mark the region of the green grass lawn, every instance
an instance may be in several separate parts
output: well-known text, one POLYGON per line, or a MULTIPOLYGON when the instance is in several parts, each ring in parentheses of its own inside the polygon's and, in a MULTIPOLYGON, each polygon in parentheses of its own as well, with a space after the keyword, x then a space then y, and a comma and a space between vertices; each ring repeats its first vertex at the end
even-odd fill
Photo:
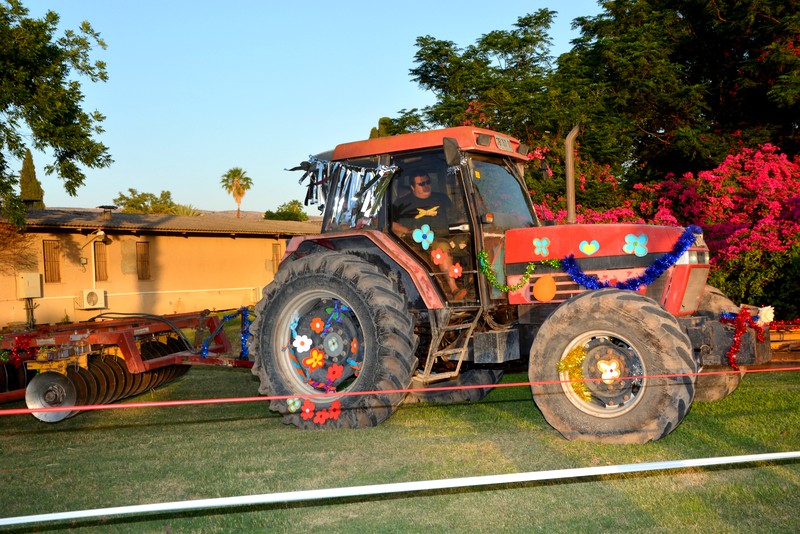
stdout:
MULTIPOLYGON (((737 392, 718 403, 695 404, 682 425, 666 438, 648 445, 605 446, 565 440, 542 419, 526 387, 498 388, 480 403, 445 406, 404 405, 380 427, 358 430, 301 431, 283 425, 264 402, 88 412, 55 424, 41 423, 32 416, 0 416, 0 517, 138 504, 346 486, 619 464, 799 450, 800 440, 800 374, 788 373, 749 374, 737 392)), ((499 532, 588 532, 629 530, 653 532, 793 532, 800 526, 800 460, 756 465, 752 464, 405 494, 72 521, 24 526, 4 532, 406 532, 499 532)), ((176 382, 137 397, 133 401, 256 396, 258 383, 247 370, 197 367, 176 382)), ((506 376, 506 383, 527 381, 525 374, 506 376)), ((3 405, 0 409, 25 406, 22 402, 3 405)))

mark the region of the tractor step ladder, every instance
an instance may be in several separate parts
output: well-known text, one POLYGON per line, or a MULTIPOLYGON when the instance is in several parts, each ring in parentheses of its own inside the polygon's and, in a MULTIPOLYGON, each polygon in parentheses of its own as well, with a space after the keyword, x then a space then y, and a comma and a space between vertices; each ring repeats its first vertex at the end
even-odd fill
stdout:
POLYGON ((480 307, 467 306, 453 309, 459 312, 455 320, 462 319, 463 322, 453 324, 452 316, 447 326, 439 327, 433 333, 425 368, 421 376, 415 376, 413 381, 426 385, 451 379, 459 375, 461 366, 468 353, 470 339, 480 319, 482 312, 480 307), (459 355, 455 371, 436 373, 431 372, 437 359, 450 360, 452 355, 459 355), (446 348, 439 348, 447 332, 460 332, 458 338, 446 348))

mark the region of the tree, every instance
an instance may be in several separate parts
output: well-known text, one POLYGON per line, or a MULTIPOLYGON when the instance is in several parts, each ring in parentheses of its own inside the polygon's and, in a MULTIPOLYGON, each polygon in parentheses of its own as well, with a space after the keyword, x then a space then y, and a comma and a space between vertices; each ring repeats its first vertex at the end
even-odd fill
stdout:
POLYGON ((120 192, 114 200, 114 204, 120 207, 122 211, 127 213, 150 214, 173 214, 179 205, 173 201, 171 192, 163 190, 158 197, 151 193, 144 192, 140 193, 136 189, 128 188, 128 196, 120 192))
POLYGON ((20 199, 27 205, 35 209, 44 209, 45 207, 43 200, 44 194, 41 184, 36 177, 36 173, 33 161, 32 155, 29 149, 26 149, 22 167, 20 174, 20 199))
POLYGON ((734 0, 614 0, 603 3, 604 12, 595 17, 580 18, 574 22, 582 34, 570 52, 562 56, 553 83, 571 114, 586 125, 581 147, 598 163, 609 163, 630 182, 659 180, 669 172, 680 174, 711 168, 729 154, 768 143, 779 146, 790 155, 797 154, 800 147, 797 125, 800 120, 800 4, 797 0, 761 0, 753 3, 734 0))
POLYGON ((281 205, 274 211, 267 210, 264 215, 264 219, 271 220, 307 221, 309 217, 305 212, 303 208, 303 204, 297 200, 292 200, 281 205))
POLYGON ((36 150, 52 150, 55 161, 44 168, 48 174, 55 172, 63 181, 67 192, 74 196, 86 177, 80 165, 92 168, 105 167, 113 163, 106 146, 92 138, 103 131, 100 124, 105 118, 97 111, 87 113, 81 107, 84 97, 77 77, 85 76, 92 82, 106 81, 106 65, 101 61, 92 61, 89 55, 95 45, 105 49, 105 43, 87 21, 83 22, 78 31, 66 30, 61 38, 55 35, 60 17, 49 10, 42 19, 29 18, 27 9, 17 0, 6 0, 0 3, 0 116, 0 212, 18 226, 24 225, 24 207, 14 188, 18 180, 9 171, 9 157, 24 159, 27 139, 36 150))
POLYGON ((413 108, 412 110, 399 110, 400 116, 397 118, 383 117, 379 119, 378 128, 372 128, 370 132, 369 139, 396 135, 420 131, 427 129, 424 121, 417 109, 413 108))
POLYGON ((238 167, 233 167, 222 176, 221 184, 226 191, 233 196, 237 206, 237 218, 240 218, 240 208, 241 202, 246 193, 251 187, 253 182, 251 178, 247 176, 246 171, 238 167))

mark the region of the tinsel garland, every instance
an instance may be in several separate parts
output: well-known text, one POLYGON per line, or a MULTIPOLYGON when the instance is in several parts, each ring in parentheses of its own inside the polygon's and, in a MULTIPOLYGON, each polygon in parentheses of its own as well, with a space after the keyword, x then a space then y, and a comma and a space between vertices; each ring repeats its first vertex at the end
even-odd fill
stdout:
POLYGON ((742 309, 738 315, 727 312, 720 313, 720 322, 724 324, 734 324, 734 329, 733 342, 726 354, 729 364, 734 370, 740 370, 736 362, 736 358, 741 348, 741 338, 746 332, 748 326, 754 329, 756 333, 758 341, 762 342, 765 340, 763 328, 758 324, 747 309, 742 309))
POLYGON ((222 329, 224 324, 242 314, 241 337, 241 346, 240 359, 248 359, 249 349, 246 344, 249 338, 249 329, 250 321, 247 307, 241 307, 234 313, 223 316, 219 325, 203 342, 200 355, 205 359, 208 355, 211 342, 222 329))
POLYGON ((800 329, 800 319, 793 319, 795 320, 777 321, 772 321, 770 324, 770 329, 774 331, 783 330, 789 330, 800 329))
POLYGON ((527 283, 534 271, 537 263, 557 268, 562 264, 557 260, 545 260, 538 262, 529 262, 527 265, 520 282, 512 286, 501 284, 497 281, 496 275, 489 263, 488 254, 485 250, 481 250, 478 254, 478 259, 479 267, 481 271, 487 279, 494 287, 503 292, 515 291, 521 288, 527 283))
MULTIPOLYGON (((695 241, 695 234, 701 234, 702 230, 694 225, 690 225, 675 244, 670 252, 664 254, 648 267, 642 275, 615 283, 613 287, 624 290, 637 290, 642 286, 650 285, 678 260, 692 245, 695 241)), ((562 262, 562 268, 571 278, 574 282, 589 289, 596 290, 613 286, 609 281, 600 282, 595 275, 586 275, 578 264, 573 255, 569 255, 562 262)))
POLYGON ((583 346, 578 346, 573 349, 562 359, 557 363, 557 372, 566 374, 574 391, 585 401, 591 401, 592 395, 584 379, 582 365, 588 354, 583 346))

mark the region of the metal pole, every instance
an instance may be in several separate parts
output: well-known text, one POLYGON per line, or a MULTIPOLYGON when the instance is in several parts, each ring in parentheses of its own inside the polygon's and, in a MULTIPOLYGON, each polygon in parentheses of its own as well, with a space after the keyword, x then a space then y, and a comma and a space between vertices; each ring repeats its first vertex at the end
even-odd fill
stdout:
POLYGON ((567 213, 567 224, 576 224, 576 218, 575 178, 574 161, 574 142, 579 132, 580 127, 580 123, 574 126, 567 136, 565 142, 566 189, 567 213))

